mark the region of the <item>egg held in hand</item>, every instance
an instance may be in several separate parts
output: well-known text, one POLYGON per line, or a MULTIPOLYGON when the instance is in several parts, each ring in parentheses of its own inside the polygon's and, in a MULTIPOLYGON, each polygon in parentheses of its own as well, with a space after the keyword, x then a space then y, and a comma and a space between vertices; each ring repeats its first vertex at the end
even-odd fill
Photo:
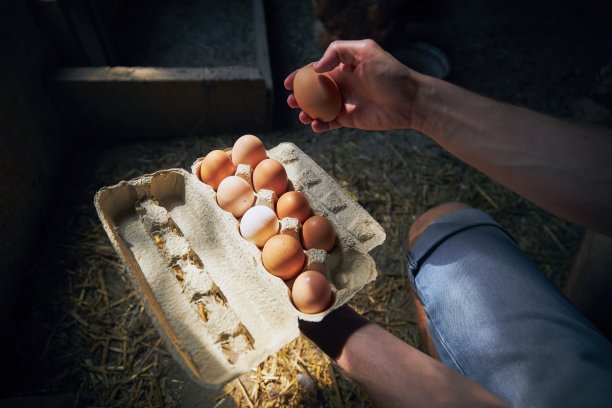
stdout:
POLYGON ((247 134, 239 138, 234 144, 232 150, 232 160, 235 165, 244 164, 252 166, 253 168, 266 158, 266 150, 262 141, 254 135, 247 134))
POLYGON ((243 237, 256 245, 260 248, 263 247, 267 240, 278 233, 280 223, 274 211, 267 206, 257 205, 247 210, 240 221, 240 232, 243 237))
POLYGON ((216 191, 221 181, 227 177, 234 175, 236 167, 226 152, 219 150, 213 150, 207 155, 201 163, 199 171, 201 180, 210 186, 216 191))
POLYGON ((301 233, 302 243, 305 249, 312 249, 314 248, 323 250, 329 253, 333 248, 336 241, 336 234, 333 226, 330 221, 323 217, 315 215, 307 219, 303 225, 301 233))
POLYGON ((293 86, 294 95, 299 106, 302 110, 312 118, 325 122, 331 121, 337 117, 341 109, 342 104, 340 91, 336 83, 330 75, 326 74, 317 74, 311 66, 300 68, 294 77, 293 86))
POLYGON ((288 177, 284 166, 276 160, 272 159, 265 159, 257 165, 253 173, 253 185, 256 192, 258 192, 262 189, 273 190, 276 194, 278 198, 287 190, 288 182, 288 177))
POLYGON ((247 210, 252 207, 255 201, 255 195, 250 184, 242 178, 237 176, 231 176, 224 179, 219 185, 217 191, 217 204, 223 209, 232 213, 237 218, 242 217, 247 210))
POLYGON ((293 283, 291 290, 291 294, 292 300, 297 309, 304 313, 313 314, 321 312, 327 309, 330 305, 332 301, 332 293, 330 284, 326 276, 319 272, 307 270, 299 274, 293 283))
POLYGON ((272 274, 284 280, 292 279, 302 270, 305 259, 305 255, 299 241, 290 235, 275 235, 268 240, 265 244, 262 251, 262 262, 266 270, 272 274))
POLYGON ((303 224, 310 216, 311 212, 311 209, 307 199, 302 193, 295 191, 289 191, 282 195, 279 199, 276 205, 276 209, 279 219, 287 217, 296 218, 303 224))

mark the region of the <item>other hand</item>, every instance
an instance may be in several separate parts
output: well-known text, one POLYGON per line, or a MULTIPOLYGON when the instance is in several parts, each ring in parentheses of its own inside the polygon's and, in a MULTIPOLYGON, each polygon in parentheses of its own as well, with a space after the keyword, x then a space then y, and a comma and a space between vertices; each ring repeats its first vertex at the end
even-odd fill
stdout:
MULTIPOLYGON (((320 60, 311 64, 315 71, 331 75, 338 85, 342 96, 342 107, 337 117, 329 122, 314 120, 303 111, 299 112, 299 120, 305 124, 310 124, 313 131, 320 132, 342 127, 357 128, 368 130, 386 130, 412 127, 412 107, 418 91, 418 79, 420 75, 399 62, 372 40, 360 40, 358 41, 336 41, 331 43, 320 60)), ((297 71, 293 71, 284 81, 285 88, 293 91, 293 81, 297 71)), ((295 97, 292 93, 287 100, 288 105, 295 110, 299 108, 295 97)))

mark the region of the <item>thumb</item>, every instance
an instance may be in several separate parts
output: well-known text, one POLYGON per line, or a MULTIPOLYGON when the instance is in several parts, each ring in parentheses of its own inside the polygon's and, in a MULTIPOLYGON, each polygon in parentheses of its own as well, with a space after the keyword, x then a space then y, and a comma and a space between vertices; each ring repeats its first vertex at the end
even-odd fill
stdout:
POLYGON ((319 61, 313 64, 314 72, 321 73, 331 71, 341 63, 347 65, 356 65, 361 62, 364 47, 366 43, 363 41, 335 41, 330 44, 319 61))

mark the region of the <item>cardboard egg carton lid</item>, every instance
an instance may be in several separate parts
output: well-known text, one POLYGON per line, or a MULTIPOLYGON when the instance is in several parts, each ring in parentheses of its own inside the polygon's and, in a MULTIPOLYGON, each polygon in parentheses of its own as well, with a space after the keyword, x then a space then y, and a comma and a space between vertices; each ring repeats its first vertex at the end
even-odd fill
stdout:
POLYGON ((100 219, 115 249, 127 267, 128 274, 151 319, 174 357, 195 380, 206 386, 217 387, 249 370, 299 336, 298 318, 316 322, 346 302, 366 284, 376 278, 375 264, 367 252, 385 240, 384 230, 368 213, 342 191, 339 185, 294 144, 283 143, 268 151, 268 156, 284 164, 293 188, 306 194, 315 214, 326 216, 336 228, 338 243, 325 259, 325 272, 330 280, 334 294, 334 302, 328 310, 314 315, 301 314, 292 304, 288 287, 282 280, 268 273, 262 265, 260 249, 240 236, 238 220, 217 205, 215 191, 197 178, 200 159, 195 162, 191 174, 182 169, 163 170, 101 189, 96 195, 94 201, 100 219))

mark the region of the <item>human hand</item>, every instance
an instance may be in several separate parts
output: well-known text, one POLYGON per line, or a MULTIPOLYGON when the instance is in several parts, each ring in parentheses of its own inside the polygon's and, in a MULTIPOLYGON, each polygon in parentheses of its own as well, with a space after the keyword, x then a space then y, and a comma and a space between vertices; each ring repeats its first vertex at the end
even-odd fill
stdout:
POLYGON ((364 317, 360 315, 347 305, 343 305, 329 314, 321 322, 310 322, 299 320, 299 327, 303 334, 316 344, 319 348, 334 360, 338 359, 347 340, 357 330, 372 323, 364 317))
MULTIPOLYGON (((305 124, 310 124, 313 131, 320 132, 342 127, 357 128, 368 130, 383 130, 407 128, 413 127, 413 105, 418 89, 418 79, 421 75, 402 64, 372 40, 361 40, 357 41, 336 41, 331 43, 320 60, 312 64, 317 73, 328 73, 338 84, 342 97, 342 107, 336 119, 329 122, 314 120, 301 110, 299 120, 305 124)), ((284 81, 285 88, 293 91, 293 81, 297 71, 293 71, 284 81)), ((295 97, 292 93, 287 100, 288 105, 295 109, 299 108, 295 97)))

